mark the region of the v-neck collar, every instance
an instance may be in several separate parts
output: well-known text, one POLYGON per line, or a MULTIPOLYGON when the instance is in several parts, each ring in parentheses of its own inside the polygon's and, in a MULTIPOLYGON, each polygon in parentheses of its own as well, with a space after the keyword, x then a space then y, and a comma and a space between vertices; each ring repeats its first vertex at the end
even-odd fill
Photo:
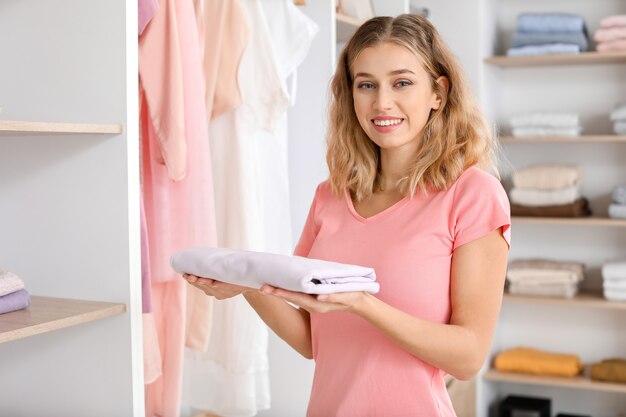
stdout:
POLYGON ((344 192, 346 202, 348 209, 354 218, 360 222, 365 224, 370 223, 384 217, 399 208, 405 205, 410 199, 408 195, 405 195, 403 198, 392 205, 373 215, 368 217, 362 217, 356 210, 352 198, 350 194, 350 191, 347 187, 344 192))

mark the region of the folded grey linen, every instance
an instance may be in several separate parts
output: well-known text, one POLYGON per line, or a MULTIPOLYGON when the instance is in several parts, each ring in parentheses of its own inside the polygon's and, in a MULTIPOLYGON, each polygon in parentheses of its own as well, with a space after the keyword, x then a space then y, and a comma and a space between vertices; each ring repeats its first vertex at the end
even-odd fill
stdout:
POLYGON ((522 13, 517 16, 517 31, 527 33, 586 33, 586 28, 585 21, 582 16, 568 13, 522 13))
POLYGON ((573 44, 578 45, 583 52, 588 50, 588 40, 584 33, 524 33, 516 32, 513 34, 511 47, 515 48, 530 45, 538 45, 558 43, 573 44))
POLYGON ((177 273, 184 273, 253 288, 260 288, 265 284, 289 290, 311 294, 325 294, 356 291, 363 291, 377 294, 379 288, 373 268, 295 256, 221 248, 190 248, 174 254, 171 258, 171 265, 177 273))
POLYGON ((626 205, 626 185, 617 185, 619 186, 615 186, 612 192, 612 197, 613 203, 617 204, 626 205))
POLYGON ((576 54, 580 53, 580 47, 574 44, 570 44, 556 43, 557 44, 534 45, 530 45, 514 48, 509 48, 506 54, 509 56, 526 56, 549 55, 572 54, 576 54))
POLYGON ((608 213, 609 217, 619 219, 626 219, 626 205, 611 203, 608 208, 608 213))
POLYGON ((626 120, 619 120, 614 122, 613 129, 615 134, 620 135, 626 135, 626 120))

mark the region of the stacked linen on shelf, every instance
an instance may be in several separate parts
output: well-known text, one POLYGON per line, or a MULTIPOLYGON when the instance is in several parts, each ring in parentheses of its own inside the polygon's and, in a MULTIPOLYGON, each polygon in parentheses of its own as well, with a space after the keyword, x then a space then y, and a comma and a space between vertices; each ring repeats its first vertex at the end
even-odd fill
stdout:
POLYGON ((626 15, 611 15, 601 20, 600 27, 594 34, 594 40, 597 42, 596 47, 596 51, 626 51, 626 15))
POLYGON ((608 211, 609 217, 613 218, 626 219, 626 185, 619 185, 614 188, 612 194, 612 202, 609 206, 608 211))
POLYGON ((579 136, 582 131, 579 115, 574 113, 552 112, 546 112, 544 113, 532 113, 515 116, 510 119, 512 131, 512 135, 516 137, 541 136, 579 136))
POLYGON ((549 375, 567 377, 573 377, 578 375, 584 368, 578 355, 563 353, 550 352, 526 347, 517 347, 502 351, 495 357, 494 364, 496 369, 503 372, 514 372, 539 375, 549 375))
POLYGON ((539 259, 529 259, 527 260, 516 260, 511 262, 507 269, 506 277, 508 284, 508 292, 512 294, 567 298, 571 298, 577 294, 580 282, 584 279, 584 264, 577 262, 569 262, 539 259))
POLYGON ((614 262, 610 262, 603 264, 601 269, 603 280, 603 292, 604 298, 615 301, 626 301, 626 261, 618 261, 614 262))
POLYGON ((513 35, 511 48, 507 50, 507 55, 512 56, 544 55, 555 54, 573 54, 588 51, 587 29, 584 19, 578 15, 563 13, 524 13, 517 16, 517 30, 513 35))
POLYGON ((509 196, 511 203, 511 214, 515 216, 563 217, 583 217, 591 214, 589 207, 588 200, 580 195, 579 187, 581 175, 580 168, 576 166, 560 164, 539 164, 526 167, 515 172, 512 177, 513 186, 509 191, 509 196))
POLYGON ((613 129, 615 134, 622 135, 626 135, 626 100, 617 104, 614 109, 611 113, 610 118, 613 123, 613 129))
POLYGON ((605 359, 600 362, 595 363, 591 365, 591 373, 590 378, 593 380, 609 382, 626 383, 626 359, 618 358, 614 358, 610 359, 605 359))
POLYGON ((21 278, 11 272, 0 270, 0 314, 7 313, 27 308, 30 304, 30 295, 24 288, 24 284, 21 278))

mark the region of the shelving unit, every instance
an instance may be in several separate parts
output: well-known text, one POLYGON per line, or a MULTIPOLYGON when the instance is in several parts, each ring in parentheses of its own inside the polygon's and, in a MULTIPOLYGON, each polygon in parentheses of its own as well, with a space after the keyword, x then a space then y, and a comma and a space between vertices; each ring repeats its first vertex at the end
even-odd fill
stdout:
POLYGON ((581 292, 570 299, 551 297, 543 297, 523 295, 517 295, 505 293, 503 298, 503 302, 508 304, 519 303, 530 304, 551 305, 560 307, 585 308, 592 308, 612 310, 626 310, 626 302, 614 301, 605 299, 601 293, 589 292, 581 292))
POLYGON ((485 58, 484 62, 488 64, 504 68, 511 67, 549 66, 554 65, 558 66, 563 65, 611 64, 612 63, 626 63, 626 52, 586 52, 578 54, 558 55, 513 57, 505 56, 496 56, 485 58))
POLYGON ((347 42, 357 29, 364 21, 354 18, 337 12, 336 17, 336 26, 337 42, 347 42))
POLYGON ((43 333, 73 326, 122 314, 127 310, 125 304, 80 300, 55 298, 47 297, 31 296, 31 304, 28 308, 0 315, 0 343, 9 342, 43 333))
POLYGON ((0 135, 6 136, 20 134, 26 135, 33 134, 108 134, 112 135, 121 134, 123 130, 122 125, 116 124, 89 124, 67 123, 40 122, 32 121, 16 121, 0 120, 0 135))
POLYGON ((598 391, 626 394, 626 384, 622 384, 605 382, 594 381, 586 377, 582 376, 568 378, 564 377, 542 376, 518 373, 500 372, 492 368, 483 375, 483 380, 498 382, 505 382, 564 388, 598 391))

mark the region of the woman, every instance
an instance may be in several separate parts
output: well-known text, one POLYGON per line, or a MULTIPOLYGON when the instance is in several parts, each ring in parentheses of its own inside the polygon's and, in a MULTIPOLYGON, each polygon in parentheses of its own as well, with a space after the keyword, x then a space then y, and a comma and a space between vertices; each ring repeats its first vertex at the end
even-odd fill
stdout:
POLYGON ((501 303, 509 244, 510 220, 507 196, 497 179, 478 168, 492 169, 493 139, 457 64, 435 28, 426 19, 416 15, 402 15, 396 18, 378 16, 364 23, 346 45, 333 78, 327 161, 331 177, 318 187, 295 255, 374 267, 381 290, 377 295, 359 292, 315 296, 264 286, 260 291, 192 276, 185 278, 207 294, 221 300, 241 293, 271 329, 302 355, 316 360, 314 381, 307 415, 311 417, 348 416, 455 416, 442 378, 447 373, 459 379, 469 379, 478 372, 488 352, 501 303))

